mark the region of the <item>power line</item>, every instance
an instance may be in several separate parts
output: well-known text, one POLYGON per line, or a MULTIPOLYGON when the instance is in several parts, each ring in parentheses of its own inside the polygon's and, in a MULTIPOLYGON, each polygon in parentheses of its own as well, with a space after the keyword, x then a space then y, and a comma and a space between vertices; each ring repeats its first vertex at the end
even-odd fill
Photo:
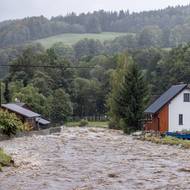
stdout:
MULTIPOLYGON (((10 64, 6 65, 4 64, 0 64, 0 67, 13 67, 17 68, 22 67, 29 68, 27 67, 32 68, 46 68, 57 69, 55 68, 64 69, 69 69, 67 68, 76 69, 87 69, 94 68, 96 67, 88 66, 70 66, 54 65, 20 65, 10 64)), ((1 79, 0 82, 0 107, 2 103, 1 94, 2 94, 1 91, 1 79)))
POLYGON ((96 68, 92 66, 69 66, 55 65, 16 65, 12 64, 6 65, 2 64, 4 65, 0 65, 0 67, 24 67, 28 68, 26 67, 35 68, 61 68, 66 69, 70 68, 75 69, 83 69, 96 68))

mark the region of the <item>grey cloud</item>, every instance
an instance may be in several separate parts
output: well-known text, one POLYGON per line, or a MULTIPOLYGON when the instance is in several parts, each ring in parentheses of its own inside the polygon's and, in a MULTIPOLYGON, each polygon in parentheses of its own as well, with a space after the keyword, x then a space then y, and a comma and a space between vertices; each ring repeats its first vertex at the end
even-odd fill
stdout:
POLYGON ((168 5, 172 6, 177 5, 184 5, 189 4, 189 0, 131 0, 0 0, 0 20, 19 18, 22 18, 28 16, 36 16, 43 15, 49 17, 59 15, 61 14, 64 15, 70 12, 75 12, 79 13, 102 9, 109 10, 119 10, 123 9, 133 11, 140 11, 147 10, 164 8, 168 6, 168 5))

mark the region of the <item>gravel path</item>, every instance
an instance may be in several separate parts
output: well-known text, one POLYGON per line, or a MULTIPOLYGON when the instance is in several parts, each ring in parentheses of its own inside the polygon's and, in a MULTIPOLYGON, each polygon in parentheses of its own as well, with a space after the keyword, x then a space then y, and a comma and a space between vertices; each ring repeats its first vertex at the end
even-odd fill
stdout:
POLYGON ((147 189, 151 190, 155 189, 160 190, 160 189, 175 190, 190 189, 190 151, 171 146, 151 144, 152 143, 135 140, 128 136, 124 136, 121 132, 104 129, 86 128, 64 128, 60 135, 36 136, 19 138, 8 141, 0 142, 0 147, 4 148, 4 150, 12 155, 16 163, 16 167, 12 168, 4 168, 4 172, 0 173, 0 190, 120 190, 147 189))

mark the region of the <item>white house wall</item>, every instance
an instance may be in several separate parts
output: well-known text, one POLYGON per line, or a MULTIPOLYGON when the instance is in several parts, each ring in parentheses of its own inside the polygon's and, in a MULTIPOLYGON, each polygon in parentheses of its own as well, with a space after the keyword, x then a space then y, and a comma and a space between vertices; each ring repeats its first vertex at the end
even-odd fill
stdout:
POLYGON ((190 102, 184 102, 184 99, 183 94, 186 93, 190 93, 190 90, 186 89, 183 91, 170 102, 169 107, 169 132, 174 132, 184 130, 190 130, 190 102), (183 114, 183 125, 179 125, 179 114, 183 114))

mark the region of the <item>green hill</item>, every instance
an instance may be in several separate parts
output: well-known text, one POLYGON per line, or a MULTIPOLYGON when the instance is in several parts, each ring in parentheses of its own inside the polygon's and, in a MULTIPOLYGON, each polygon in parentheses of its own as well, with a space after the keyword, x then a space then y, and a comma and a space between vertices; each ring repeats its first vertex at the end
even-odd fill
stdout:
POLYGON ((112 40, 117 37, 128 34, 126 33, 120 33, 104 32, 105 33, 95 34, 88 34, 90 33, 82 34, 63 34, 50 37, 41 39, 40 40, 36 40, 33 42, 37 43, 41 43, 45 48, 50 48, 54 43, 58 42, 62 42, 67 45, 72 45, 76 43, 81 40, 86 38, 91 39, 99 40, 103 42, 103 41, 112 40))

